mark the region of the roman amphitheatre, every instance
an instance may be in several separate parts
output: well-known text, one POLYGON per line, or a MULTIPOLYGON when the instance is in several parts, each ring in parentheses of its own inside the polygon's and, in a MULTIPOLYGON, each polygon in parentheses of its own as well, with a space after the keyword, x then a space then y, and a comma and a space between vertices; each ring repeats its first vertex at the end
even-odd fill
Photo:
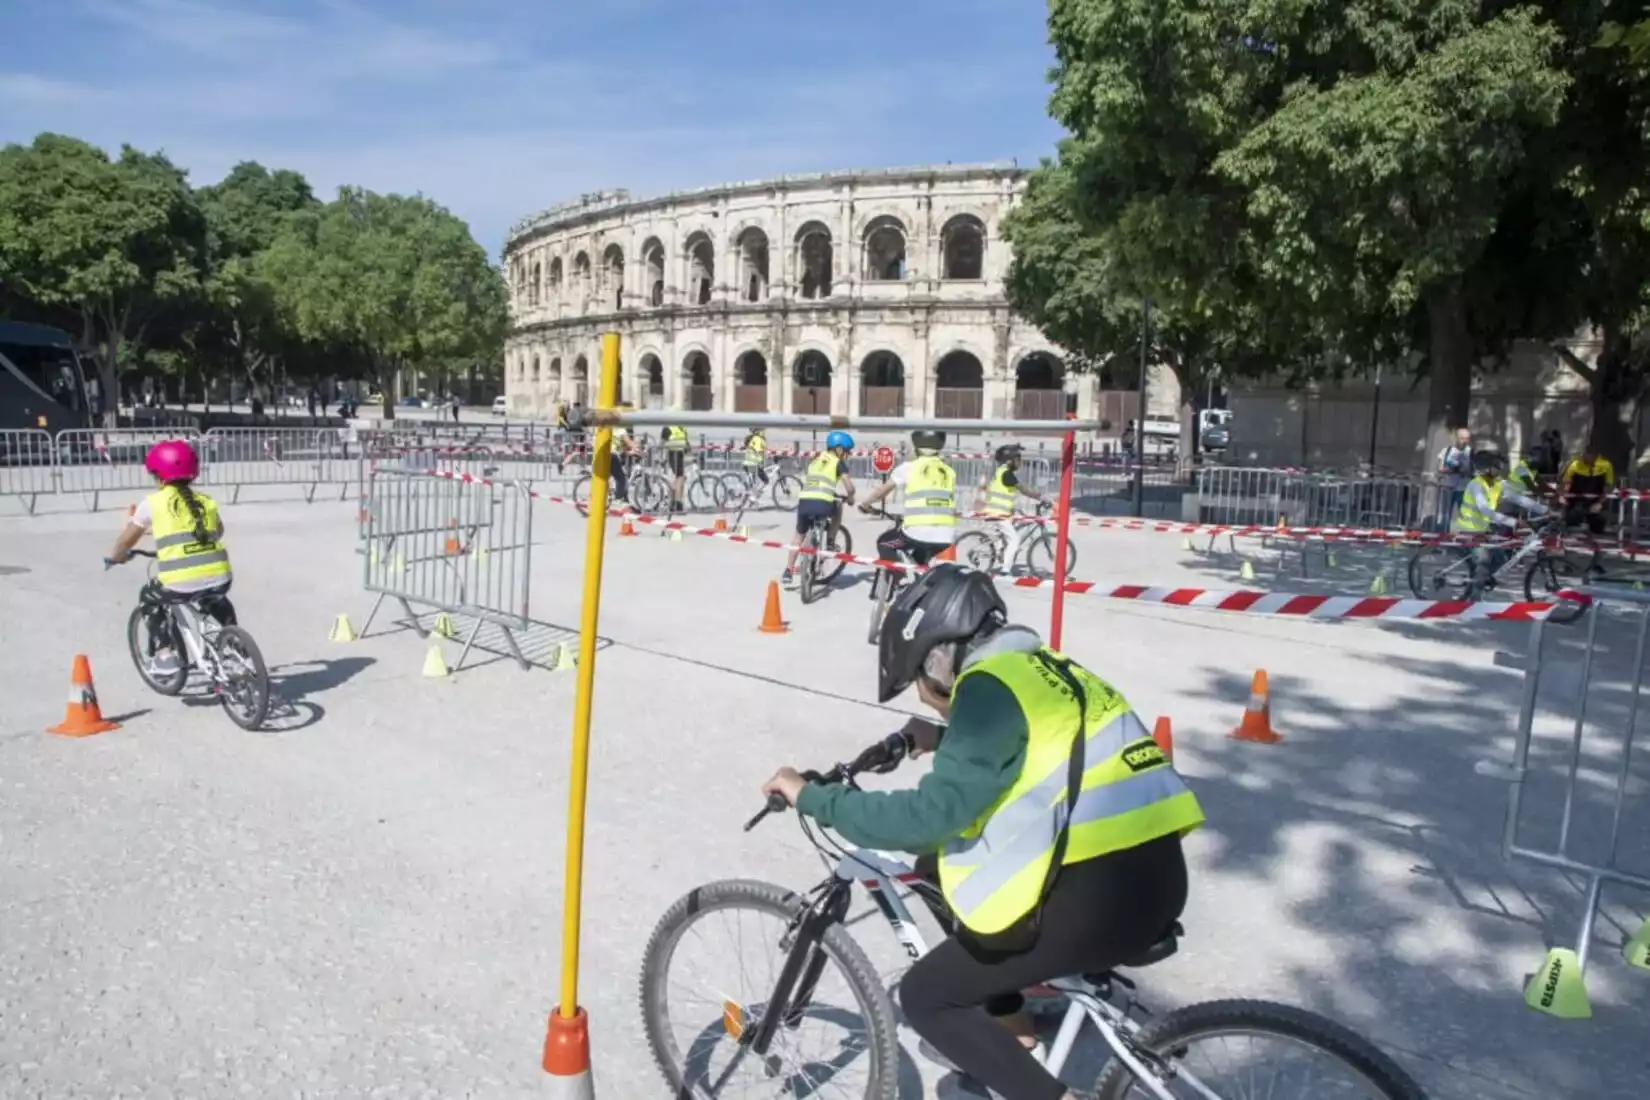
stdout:
MULTIPOLYGON (((622 337, 621 399, 646 407, 967 418, 1105 416, 1120 422, 1131 394, 1101 391, 1098 378, 1066 374, 1059 349, 1010 310, 1002 288, 1010 257, 1000 224, 1022 190, 1028 170, 1007 163, 824 173, 724 184, 640 199, 621 189, 588 194, 525 219, 512 227, 504 250, 513 321, 506 347, 506 391, 512 415, 545 416, 559 403, 591 399, 601 333, 616 330, 622 337)), ((1174 397, 1154 370, 1150 408, 1174 408, 1174 397)))

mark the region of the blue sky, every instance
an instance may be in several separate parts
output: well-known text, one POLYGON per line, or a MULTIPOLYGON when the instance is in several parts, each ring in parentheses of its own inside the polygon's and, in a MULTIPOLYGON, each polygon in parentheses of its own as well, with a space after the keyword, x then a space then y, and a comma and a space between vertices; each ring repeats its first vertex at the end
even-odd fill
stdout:
POLYGON ((58 130, 116 150, 122 142, 165 151, 199 183, 214 181, 241 159, 301 170, 325 198, 342 184, 431 196, 465 218, 495 258, 511 221, 587 191, 623 186, 638 194, 791 172, 1015 158, 1028 165, 1051 151, 1060 131, 1047 117, 1045 5, 1038 0, 664 0, 284 0, 5 0, 0 5, 0 41, 19 45, 0 56, 0 142, 29 141, 39 130, 58 130))

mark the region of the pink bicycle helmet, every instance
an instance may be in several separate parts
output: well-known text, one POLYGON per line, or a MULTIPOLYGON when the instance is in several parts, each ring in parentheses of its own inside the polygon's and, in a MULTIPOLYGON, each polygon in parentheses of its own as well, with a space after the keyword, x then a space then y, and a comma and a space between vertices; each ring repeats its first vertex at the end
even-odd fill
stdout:
POLYGON ((163 441, 151 447, 147 452, 144 463, 146 470, 163 482, 192 480, 199 475, 199 458, 194 448, 184 440, 175 439, 163 441))

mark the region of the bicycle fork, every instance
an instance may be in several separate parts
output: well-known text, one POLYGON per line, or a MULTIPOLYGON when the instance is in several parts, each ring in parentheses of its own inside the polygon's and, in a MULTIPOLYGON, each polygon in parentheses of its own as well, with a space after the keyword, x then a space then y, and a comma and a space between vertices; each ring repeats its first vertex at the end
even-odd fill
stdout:
POLYGON ((758 1055, 766 1055, 779 1025, 792 1029, 798 1026, 809 1007, 827 959, 823 946, 824 930, 843 920, 849 907, 849 891, 833 883, 827 896, 801 913, 790 929, 791 946, 766 1007, 755 1028, 747 1030, 740 1040, 758 1055))

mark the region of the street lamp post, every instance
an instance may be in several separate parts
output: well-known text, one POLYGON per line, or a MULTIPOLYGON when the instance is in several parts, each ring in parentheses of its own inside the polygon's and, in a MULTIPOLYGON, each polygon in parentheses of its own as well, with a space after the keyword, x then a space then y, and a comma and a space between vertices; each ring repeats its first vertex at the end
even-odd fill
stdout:
POLYGON ((1140 358, 1137 388, 1137 414, 1134 433, 1135 455, 1133 490, 1133 516, 1143 517, 1143 470, 1146 452, 1145 433, 1149 339, 1149 329, 1151 306, 1149 300, 1143 298, 1141 312, 1140 358))

